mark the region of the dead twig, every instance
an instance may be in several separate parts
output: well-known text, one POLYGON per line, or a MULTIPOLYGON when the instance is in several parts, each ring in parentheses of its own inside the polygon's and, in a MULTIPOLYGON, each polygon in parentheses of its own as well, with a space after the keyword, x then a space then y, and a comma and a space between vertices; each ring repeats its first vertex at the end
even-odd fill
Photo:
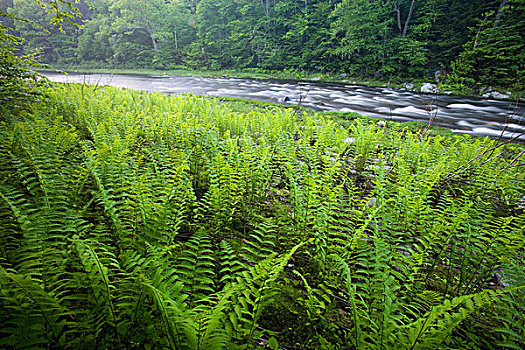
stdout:
MULTIPOLYGON (((515 137, 495 146, 487 149, 477 156, 473 158, 467 163, 466 168, 463 169, 451 175, 447 176, 444 180, 445 181, 449 181, 458 176, 473 168, 474 168, 475 165, 471 165, 474 161, 484 156, 488 153, 491 152, 489 156, 489 157, 493 155, 494 150, 503 146, 514 140, 520 136, 525 133, 516 136, 515 137)), ((485 161, 479 164, 480 165, 486 164, 488 162, 492 160, 501 156, 505 152, 501 152, 496 156, 492 157, 485 161)))
POLYGON ((295 116, 297 113, 301 108, 305 98, 306 98, 310 90, 307 90, 304 96, 302 92, 299 93, 299 99, 298 103, 294 109, 292 116, 295 116))
MULTIPOLYGON (((432 125, 434 121, 437 116, 439 109, 437 104, 438 98, 438 96, 437 91, 435 95, 430 101, 430 108, 424 108, 426 112, 429 114, 429 121, 425 128, 423 132, 419 137, 419 141, 422 142, 425 138, 427 133, 432 125), (433 107, 435 104, 436 108, 434 109, 433 107)), ((421 103, 423 107, 427 105, 425 100, 421 97, 421 103)))

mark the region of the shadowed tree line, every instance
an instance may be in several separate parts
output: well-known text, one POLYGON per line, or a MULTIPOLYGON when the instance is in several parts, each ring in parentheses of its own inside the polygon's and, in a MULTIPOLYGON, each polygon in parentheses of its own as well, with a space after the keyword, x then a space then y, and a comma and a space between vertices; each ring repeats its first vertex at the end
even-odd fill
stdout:
POLYGON ((438 70, 440 75, 451 73, 449 83, 472 88, 479 85, 521 89, 523 85, 524 65, 525 0, 374 0, 164 0, 81 0, 74 3, 80 15, 64 25, 63 30, 51 24, 53 12, 43 12, 35 2, 23 0, 0 0, 0 9, 13 16, 29 19, 35 23, 4 18, 2 25, 13 29, 13 34, 24 38, 23 54, 39 52, 41 61, 62 66, 172 69, 181 68, 200 69, 289 70, 293 72, 333 73, 381 79, 434 78, 438 70))

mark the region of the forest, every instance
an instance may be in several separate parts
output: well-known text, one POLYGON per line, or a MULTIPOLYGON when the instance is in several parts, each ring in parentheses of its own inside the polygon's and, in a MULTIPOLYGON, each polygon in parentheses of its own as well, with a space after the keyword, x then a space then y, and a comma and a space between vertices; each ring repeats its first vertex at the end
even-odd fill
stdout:
POLYGON ((386 82, 410 79, 437 80, 460 92, 487 87, 523 91, 525 76, 525 2, 521 0, 306 0, 83 0, 74 2, 77 10, 71 22, 80 26, 64 23, 63 28, 51 24, 54 13, 46 13, 32 0, 0 0, 0 9, 12 16, 26 18, 34 23, 4 18, 4 25, 14 29, 13 34, 25 39, 23 54, 40 54, 40 61, 64 68, 130 68, 203 70, 236 69, 246 71, 279 71, 324 73, 365 78, 371 77, 386 82))
MULTIPOLYGON (((326 54, 341 71, 368 66, 357 58, 398 68, 382 74, 398 74, 408 66, 392 58, 374 61, 373 48, 349 34, 352 26, 370 24, 340 20, 354 11, 378 11, 384 6, 395 5, 394 20, 383 19, 395 30, 376 47, 378 53, 389 45, 413 45, 424 12, 417 1, 296 2, 298 12, 278 10, 286 1, 193 1, 91 1, 105 8, 95 10, 82 1, 14 1, 20 14, 3 13, 19 30, 24 25, 27 48, 6 23, 0 26, 0 339, 1 349, 177 349, 192 350, 241 349, 325 350, 525 349, 525 145, 513 139, 485 138, 443 132, 427 124, 414 125, 364 117, 354 113, 322 113, 293 106, 186 95, 176 96, 89 84, 52 84, 37 73, 38 58, 26 55, 39 44, 49 64, 76 56, 82 47, 107 64, 179 64, 212 64, 262 69, 266 50, 277 42, 278 14, 316 13, 319 23, 334 17, 340 30, 335 33, 346 46, 371 50, 371 56, 336 55, 328 43, 326 54), (233 32, 200 28, 207 12, 210 23, 235 10, 246 16, 235 20, 240 29, 250 17, 254 22, 233 40, 233 32), (183 13, 161 37, 161 24, 141 22, 161 16, 152 9, 174 9, 183 13), (34 3, 44 9, 44 28, 33 29, 34 3), (178 61, 167 55, 175 45, 184 50, 178 61), (69 54, 60 57, 55 49, 70 42, 69 54), (105 31, 96 42, 98 30, 86 36, 90 25, 105 31), (122 23, 115 17, 117 9, 127 19, 122 23), (236 47, 240 43, 253 43, 254 47, 236 47), (65 34, 69 27, 77 36, 65 34)), ((474 38, 477 59, 518 39, 509 32, 518 23, 504 16, 510 7, 515 12, 524 4, 508 0, 483 13, 474 38), (487 39, 500 29, 508 30, 505 44, 487 39)), ((305 48, 320 27, 312 27, 302 24, 304 42, 296 47, 298 55, 315 54, 305 48)), ((429 62, 404 74, 425 74, 424 66, 433 71, 429 62)), ((468 43, 458 43, 459 57, 465 54, 468 43)), ((291 19, 289 31, 301 29, 291 19)), ((437 15, 434 23, 449 22, 437 15)), ((479 64, 479 71, 495 68, 479 64)), ((296 56, 297 64, 309 64, 296 56)), ((373 74, 362 68, 359 74, 373 74)))

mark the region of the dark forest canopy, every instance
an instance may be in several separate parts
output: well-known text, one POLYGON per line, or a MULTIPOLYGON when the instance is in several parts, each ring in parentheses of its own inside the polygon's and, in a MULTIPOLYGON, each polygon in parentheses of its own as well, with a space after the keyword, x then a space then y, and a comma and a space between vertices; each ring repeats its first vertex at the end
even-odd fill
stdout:
POLYGON ((90 67, 139 68, 242 69, 284 70, 347 74, 360 77, 374 77, 379 79, 404 78, 433 78, 436 71, 450 73, 450 84, 477 85, 522 89, 525 69, 525 0, 519 0, 281 0, 91 0, 92 7, 84 0, 75 2, 82 17, 72 20, 83 26, 64 25, 64 31, 50 24, 51 14, 41 11, 33 1, 19 0, 0 0, 0 8, 13 15, 29 19, 45 28, 45 33, 28 22, 7 20, 3 24, 14 28, 14 34, 26 39, 24 46, 25 53, 41 51, 41 61, 62 66, 79 65, 90 67))

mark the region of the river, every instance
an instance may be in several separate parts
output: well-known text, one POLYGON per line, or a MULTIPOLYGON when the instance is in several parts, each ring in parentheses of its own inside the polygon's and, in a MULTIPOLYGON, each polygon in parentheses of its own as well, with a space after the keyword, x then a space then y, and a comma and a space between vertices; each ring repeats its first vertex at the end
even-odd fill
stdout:
POLYGON ((57 82, 95 84, 176 95, 183 94, 205 95, 217 97, 233 97, 288 104, 300 104, 305 107, 323 111, 355 112, 369 116, 398 121, 407 121, 411 120, 428 122, 433 117, 433 124, 448 128, 455 132, 467 133, 471 135, 510 138, 516 137, 521 141, 525 141, 525 103, 518 103, 510 101, 448 95, 422 94, 398 89, 313 81, 287 81, 264 79, 189 77, 162 75, 88 74, 74 74, 44 73, 50 80, 57 82))

